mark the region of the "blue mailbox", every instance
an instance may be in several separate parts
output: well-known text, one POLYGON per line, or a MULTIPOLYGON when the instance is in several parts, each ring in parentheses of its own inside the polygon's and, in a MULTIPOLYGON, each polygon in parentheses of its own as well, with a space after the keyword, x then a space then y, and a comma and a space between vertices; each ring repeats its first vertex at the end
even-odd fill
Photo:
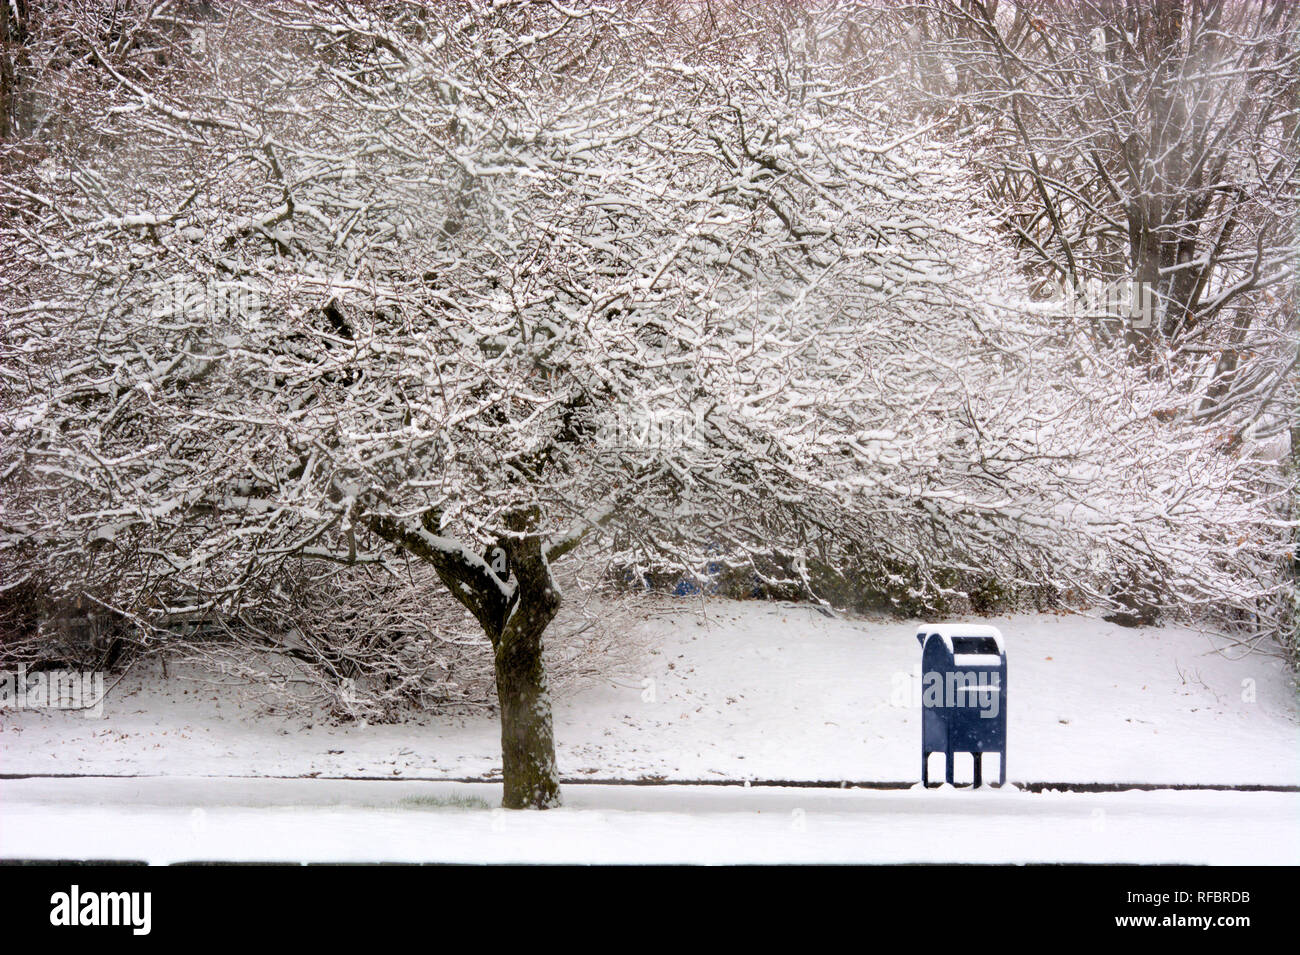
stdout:
POLYGON ((1007 659, 1002 635, 997 628, 985 625, 952 623, 922 626, 916 634, 922 649, 922 784, 929 786, 928 759, 932 752, 946 753, 945 779, 951 785, 954 781, 954 752, 971 752, 974 765, 973 784, 976 788, 982 784, 982 753, 995 752, 1001 754, 999 786, 1006 783, 1006 741, 1007 659))

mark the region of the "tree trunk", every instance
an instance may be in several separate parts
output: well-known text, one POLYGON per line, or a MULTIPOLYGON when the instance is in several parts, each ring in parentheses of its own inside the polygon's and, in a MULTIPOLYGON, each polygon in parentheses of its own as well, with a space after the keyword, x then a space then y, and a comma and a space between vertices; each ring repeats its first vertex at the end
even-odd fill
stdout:
POLYGON ((503 807, 515 809, 531 808, 544 809, 560 805, 559 775, 556 763, 547 675, 542 655, 544 631, 559 610, 560 597, 537 536, 506 542, 519 596, 494 644, 497 688, 501 719, 504 790, 503 807))
POLYGON ((527 611, 521 607, 516 612, 497 645, 495 654, 496 682, 500 711, 504 789, 503 807, 511 809, 549 808, 560 805, 559 777, 556 764, 547 676, 542 658, 542 626, 516 624, 516 618, 527 611))

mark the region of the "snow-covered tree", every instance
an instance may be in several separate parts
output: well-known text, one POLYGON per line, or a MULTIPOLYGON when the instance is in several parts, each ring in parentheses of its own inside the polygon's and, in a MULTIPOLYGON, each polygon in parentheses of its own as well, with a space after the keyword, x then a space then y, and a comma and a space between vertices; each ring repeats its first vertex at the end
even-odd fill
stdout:
MULTIPOLYGON (((1264 2, 1063 3, 1056 0, 938 0, 906 5, 863 3, 850 16, 873 25, 928 112, 965 131, 966 155, 1020 249, 1020 265, 1043 289, 1090 313, 1099 334, 1125 338, 1133 361, 1168 385, 1159 412, 1184 430, 1178 445, 1218 446, 1226 456, 1273 463, 1240 481, 1258 481, 1256 493, 1277 500, 1274 516, 1285 521, 1291 510, 1276 490, 1293 482, 1299 416, 1296 272, 1300 202, 1300 58, 1300 7, 1264 2)), ((1269 619, 1272 630, 1290 630, 1273 594, 1258 608, 1233 611, 1269 619)), ((1283 547, 1276 568, 1258 572, 1269 579, 1287 576, 1288 551, 1283 547)))
POLYGON ((131 57, 88 38, 91 77, 112 95, 10 189, 23 208, 6 238, 23 262, 10 275, 6 360, 19 400, 8 402, 6 533, 11 555, 30 555, 46 575, 147 626, 161 618, 236 610, 288 561, 389 562, 395 548, 428 563, 493 641, 508 806, 548 806, 559 795, 540 639, 562 598, 549 566, 603 524, 626 529, 642 547, 697 561, 707 543, 735 554, 843 521, 845 502, 826 485, 851 458, 838 445, 863 381, 854 347, 869 330, 856 311, 888 282, 913 273, 927 286, 925 253, 898 254, 916 221, 868 215, 855 190, 875 191, 890 208, 907 203, 889 192, 900 173, 853 115, 854 99, 763 62, 752 42, 724 65, 655 38, 662 20, 530 4, 387 12, 291 4, 233 9, 227 20, 194 23, 188 68, 149 83, 131 57))

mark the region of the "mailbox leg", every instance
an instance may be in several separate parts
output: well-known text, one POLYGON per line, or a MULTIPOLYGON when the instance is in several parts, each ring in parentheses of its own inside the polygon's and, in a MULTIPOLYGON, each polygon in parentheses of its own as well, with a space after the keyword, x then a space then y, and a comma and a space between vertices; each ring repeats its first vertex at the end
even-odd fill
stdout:
POLYGON ((973 788, 979 788, 982 784, 982 752, 972 752, 973 770, 973 788))
POLYGON ((1000 769, 1000 773, 999 786, 1005 786, 1006 782, 1006 753, 1004 749, 1000 755, 1000 759, 999 763, 1000 769))
POLYGON ((922 771, 921 776, 923 788, 929 788, 928 769, 928 758, 929 754, 923 751, 922 756, 922 771))
POLYGON ((954 785, 954 753, 951 749, 947 749, 945 754, 946 758, 945 767, 945 778, 948 785, 954 785))

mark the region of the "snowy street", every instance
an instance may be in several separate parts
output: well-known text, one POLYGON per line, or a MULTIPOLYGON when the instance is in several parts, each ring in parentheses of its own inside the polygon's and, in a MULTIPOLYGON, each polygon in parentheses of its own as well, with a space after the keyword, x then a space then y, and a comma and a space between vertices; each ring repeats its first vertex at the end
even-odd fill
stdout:
POLYGON ((1300 855, 1300 793, 1167 792, 1097 794, 945 791, 880 791, 701 787, 568 786, 565 808, 542 813, 513 813, 491 808, 499 798, 500 786, 485 784, 316 780, 168 779, 0 780, 0 855, 10 858, 129 859, 161 864, 184 861, 670 863, 1132 862, 1137 863, 1290 864, 1300 855))

